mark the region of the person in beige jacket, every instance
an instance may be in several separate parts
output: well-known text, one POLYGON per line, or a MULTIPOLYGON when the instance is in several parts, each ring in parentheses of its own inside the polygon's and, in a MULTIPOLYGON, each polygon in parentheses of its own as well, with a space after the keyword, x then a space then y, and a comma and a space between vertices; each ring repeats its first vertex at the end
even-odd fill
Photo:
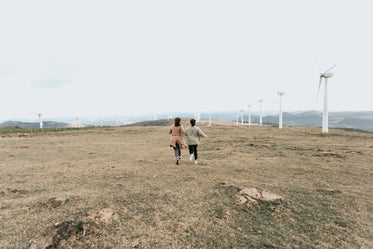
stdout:
POLYGON ((185 137, 186 135, 186 140, 188 145, 190 156, 189 160, 192 161, 194 156, 195 162, 193 163, 197 164, 198 163, 197 160, 198 156, 197 151, 198 144, 200 143, 200 137, 207 137, 207 136, 199 127, 195 126, 196 122, 196 120, 195 119, 191 119, 190 122, 191 126, 186 129, 184 133, 185 137))
POLYGON ((175 118, 175 122, 174 125, 171 126, 169 130, 169 134, 171 134, 170 143, 170 147, 173 147, 176 159, 176 165, 178 165, 182 157, 181 156, 181 149, 187 148, 183 138, 184 132, 183 126, 181 124, 181 119, 179 118, 175 118))

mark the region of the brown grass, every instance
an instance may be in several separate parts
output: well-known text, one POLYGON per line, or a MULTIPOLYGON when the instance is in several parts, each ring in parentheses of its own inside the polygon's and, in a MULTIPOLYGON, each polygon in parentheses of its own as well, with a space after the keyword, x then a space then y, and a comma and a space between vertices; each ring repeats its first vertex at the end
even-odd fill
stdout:
POLYGON ((271 126, 259 127, 239 127, 215 124, 211 127, 200 126, 209 137, 203 140, 199 147, 200 165, 195 165, 187 160, 188 152, 183 150, 184 160, 176 167, 172 149, 168 145, 168 127, 122 127, 34 134, 30 137, 0 139, 0 248, 26 248, 53 224, 81 216, 88 212, 95 213, 104 208, 114 209, 112 220, 98 229, 97 233, 85 235, 79 233, 59 242, 57 248, 372 248, 373 220, 373 172, 373 133, 333 130, 327 135, 320 134, 320 129, 306 128, 288 128, 281 130, 271 126), (232 197, 237 191, 237 187, 222 187, 222 182, 273 192, 286 198, 282 203, 262 203, 251 208, 235 205, 232 197), (68 201, 60 205, 51 205, 49 199, 60 196, 69 196, 68 201))

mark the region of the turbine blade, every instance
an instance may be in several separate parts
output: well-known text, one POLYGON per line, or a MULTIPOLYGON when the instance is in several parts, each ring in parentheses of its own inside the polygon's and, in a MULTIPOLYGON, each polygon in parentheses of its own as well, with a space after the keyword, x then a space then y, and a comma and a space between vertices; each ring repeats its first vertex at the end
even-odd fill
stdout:
POLYGON ((320 90, 322 81, 322 77, 320 75, 320 79, 318 89, 317 97, 319 97, 320 90))
POLYGON ((337 64, 334 65, 326 71, 322 74, 325 74, 337 66, 337 64))

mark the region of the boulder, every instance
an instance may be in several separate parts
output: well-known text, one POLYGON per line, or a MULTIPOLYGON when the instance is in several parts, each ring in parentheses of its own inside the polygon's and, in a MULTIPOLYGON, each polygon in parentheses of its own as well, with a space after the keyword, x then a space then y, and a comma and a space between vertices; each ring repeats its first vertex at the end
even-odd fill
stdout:
POLYGON ((262 191, 261 197, 260 200, 263 201, 269 202, 282 201, 283 199, 283 197, 276 194, 270 193, 271 192, 262 191))
POLYGON ((247 196, 254 199, 259 199, 261 198, 261 194, 258 192, 256 188, 243 188, 239 193, 240 195, 247 196))
POLYGON ((245 196, 245 197, 247 200, 246 204, 248 208, 249 207, 250 207, 259 203, 258 200, 256 200, 252 198, 248 197, 250 196, 245 196))
POLYGON ((248 200, 244 197, 240 195, 234 195, 234 200, 236 204, 237 205, 241 205, 246 203, 247 201, 248 200))

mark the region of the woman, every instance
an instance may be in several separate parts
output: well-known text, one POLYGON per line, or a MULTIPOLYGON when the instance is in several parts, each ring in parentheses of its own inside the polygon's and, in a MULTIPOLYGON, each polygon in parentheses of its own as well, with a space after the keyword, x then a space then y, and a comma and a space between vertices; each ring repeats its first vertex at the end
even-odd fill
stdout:
POLYGON ((182 157, 181 156, 181 149, 187 148, 183 138, 184 130, 181 124, 180 125, 181 119, 179 118, 175 118, 175 124, 170 127, 169 134, 171 134, 170 143, 170 147, 173 147, 176 159, 176 165, 178 165, 182 157))
POLYGON ((189 160, 192 161, 194 155, 195 163, 195 164, 199 163, 197 161, 198 156, 197 153, 197 147, 200 142, 200 137, 207 137, 207 136, 199 127, 195 126, 196 122, 196 120, 195 119, 191 119, 190 122, 191 126, 187 128, 185 132, 185 136, 187 137, 187 142, 189 150, 190 156, 189 160))

